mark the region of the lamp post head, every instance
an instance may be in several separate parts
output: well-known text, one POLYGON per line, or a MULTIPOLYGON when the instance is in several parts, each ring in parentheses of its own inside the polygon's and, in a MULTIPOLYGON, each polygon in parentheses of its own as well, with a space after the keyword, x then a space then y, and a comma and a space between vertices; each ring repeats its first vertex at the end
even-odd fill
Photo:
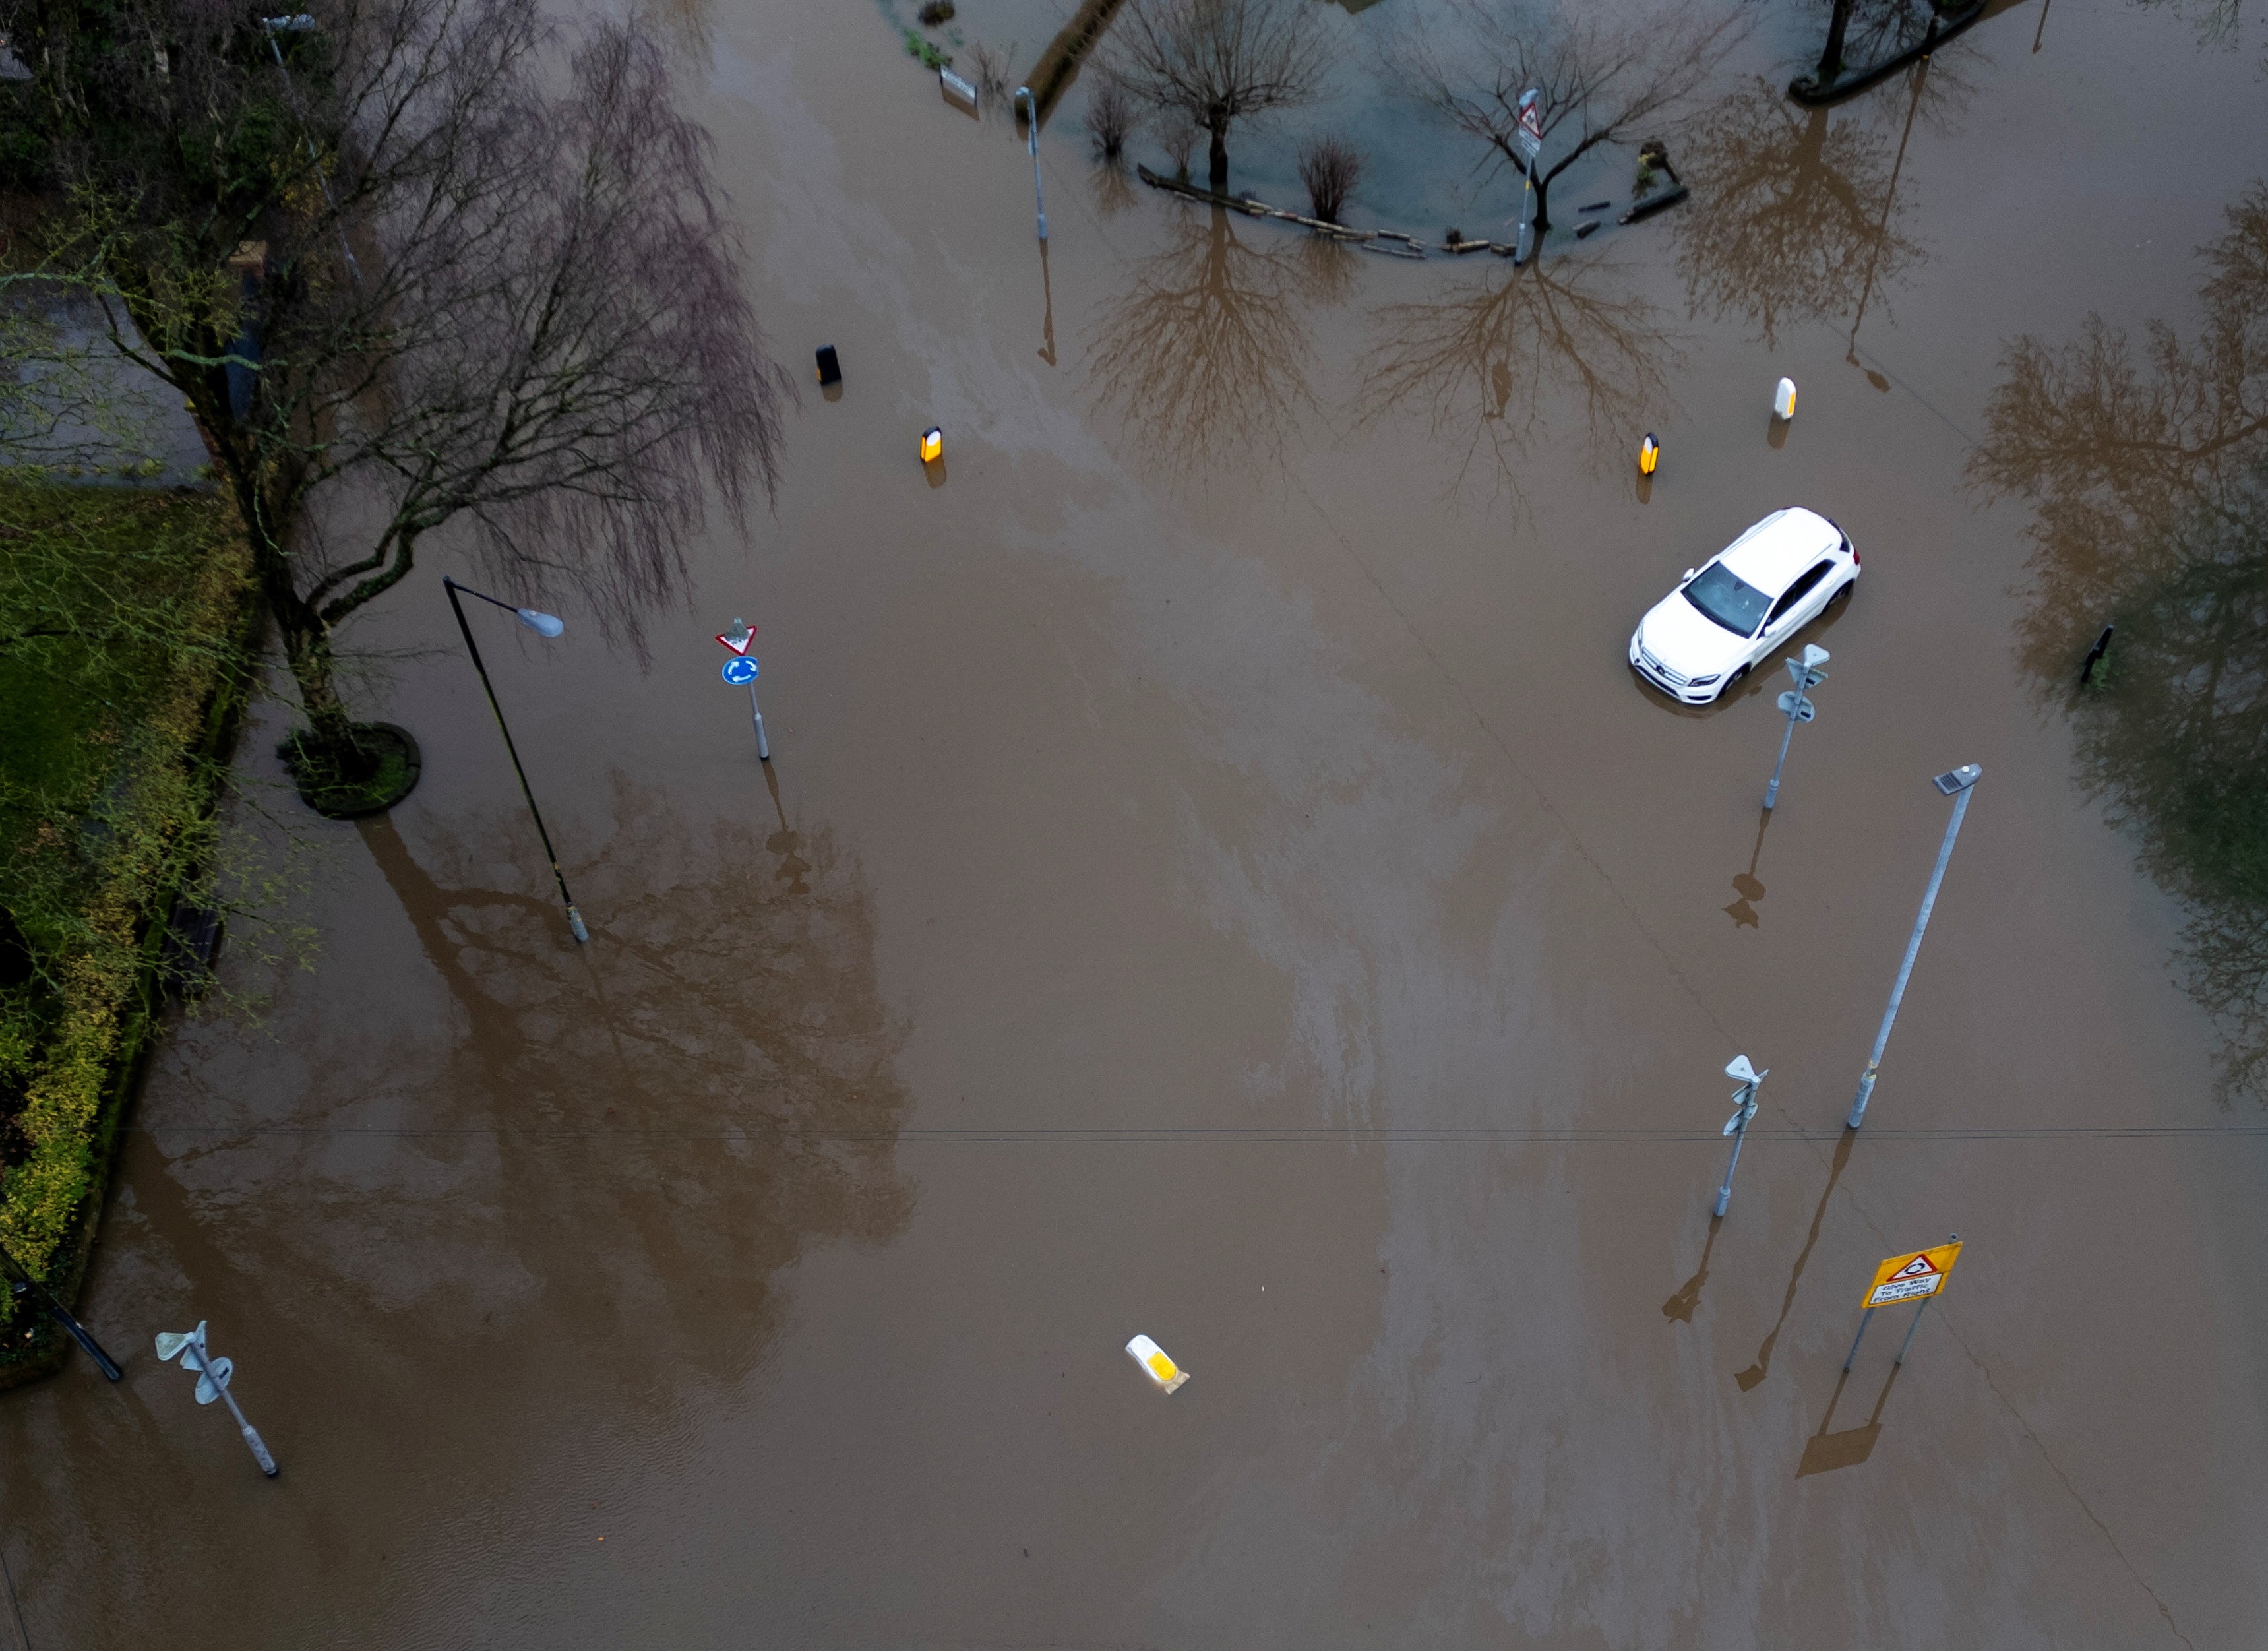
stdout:
POLYGON ((556 638, 563 632, 563 621, 556 615, 526 608, 520 608, 514 610, 521 623, 547 638, 556 638))
POLYGON ((1981 764, 1967 763, 1933 777, 1933 783, 1941 794, 1950 798, 1974 785, 1982 775, 1981 764))

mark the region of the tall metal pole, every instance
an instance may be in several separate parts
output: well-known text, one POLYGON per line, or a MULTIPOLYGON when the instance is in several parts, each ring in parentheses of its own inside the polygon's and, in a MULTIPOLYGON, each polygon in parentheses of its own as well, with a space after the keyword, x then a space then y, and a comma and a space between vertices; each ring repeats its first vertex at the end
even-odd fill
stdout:
POLYGON ((753 680, 748 685, 748 689, 760 760, 769 762, 770 753, 763 721, 758 704, 755 687, 753 680))
POLYGON ((1915 1316, 1911 1322, 1894 1364, 1901 1366, 1911 1345, 1922 1316, 1933 1297, 1923 1299, 1918 1306, 1915 1316))
POLYGON ((1798 719, 1797 711, 1791 705, 1786 715, 1786 726, 1773 775, 1769 784, 1763 807, 1768 811, 1775 807, 1785 763, 1792 741, 1793 732, 1798 719))
POLYGON ((259 1466, 266 1476, 275 1478, 280 1470, 260 1435, 245 1417, 227 1385, 227 1373, 216 1370, 208 1352, 202 1323, 183 1351, 185 1365, 194 1356, 195 1362, 190 1366, 212 1384, 232 1414, 259 1466))
POLYGON ((1880 1065, 1974 787, 1982 772, 1980 765, 1971 763, 1935 778, 1940 791, 1955 795, 1950 819, 1878 1032, 1859 1081, 1854 1102, 1846 1119, 1846 1129, 1859 1129, 1877 1078, 1880 1065))
POLYGON ((1745 1138, 1745 1131, 1756 1109, 1756 1098, 1761 1083, 1769 1072, 1756 1072, 1745 1055, 1738 1056, 1725 1067, 1726 1075, 1740 1080, 1741 1086, 1731 1095, 1736 1109, 1722 1132, 1734 1136, 1733 1152, 1712 1210, 1712 1219, 1722 1219, 1728 1207, 1734 1177, 1745 1138))
POLYGON ((1728 1207, 1734 1177, 1745 1137, 1747 1120, 1744 1117, 1735 1127, 1732 1154, 1712 1211, 1713 1217, 1723 1218, 1728 1207))
POLYGON ((1037 151, 1037 131, 1038 121, 1035 98, 1029 86, 1018 87, 1013 98, 1022 100, 1026 107, 1027 144, 1033 165, 1038 240, 1043 243, 1049 239, 1042 188, 1041 168, 1037 151))
POLYGON ((1871 1324, 1874 1308, 1862 1309, 1861 1325, 1848 1352, 1842 1369, 1846 1373, 1850 1370, 1859 1345, 1871 1324))
POLYGON ((21 1275, 11 1282, 11 1292, 20 1298, 34 1291, 47 1311, 97 1364, 105 1376, 113 1382, 122 1380, 122 1371, 90 1333, 37 1279, 33 1279, 9 1257, 8 1265, 21 1275))
POLYGON ((469 653, 480 676, 539 834, 563 903, 573 938, 579 943, 588 943, 589 933, 571 894, 503 713, 457 594, 462 588, 446 574, 443 582, 469 653))

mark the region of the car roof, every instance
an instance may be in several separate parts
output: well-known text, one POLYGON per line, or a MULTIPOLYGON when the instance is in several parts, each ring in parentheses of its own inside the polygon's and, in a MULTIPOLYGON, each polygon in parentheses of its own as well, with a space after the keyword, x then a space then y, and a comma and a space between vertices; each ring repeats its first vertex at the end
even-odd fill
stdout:
POLYGON ((1771 595, 1778 595, 1820 556, 1838 547, 1842 534, 1832 522, 1808 509, 1793 507, 1778 510, 1751 527, 1721 554, 1720 559, 1746 582, 1771 595))

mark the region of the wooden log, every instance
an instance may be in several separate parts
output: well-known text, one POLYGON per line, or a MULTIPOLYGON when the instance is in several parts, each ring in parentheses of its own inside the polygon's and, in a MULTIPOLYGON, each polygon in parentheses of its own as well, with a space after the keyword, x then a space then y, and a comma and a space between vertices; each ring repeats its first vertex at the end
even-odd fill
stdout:
POLYGON ((1618 218, 1617 223, 1626 225, 1683 201, 1690 193, 1686 186, 1680 184, 1657 195, 1650 196, 1637 203, 1618 218))

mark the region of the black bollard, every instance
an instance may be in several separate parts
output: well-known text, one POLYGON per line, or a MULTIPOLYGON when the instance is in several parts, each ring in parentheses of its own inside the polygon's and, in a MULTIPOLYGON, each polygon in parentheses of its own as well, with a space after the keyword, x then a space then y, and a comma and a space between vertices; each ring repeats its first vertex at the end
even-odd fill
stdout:
POLYGON ((2089 684, 2095 669, 2104 657, 2115 630, 2115 625, 2106 625, 2087 655, 2080 681, 2082 687, 2089 684))
POLYGON ((841 381, 842 376, 836 348, 831 345, 818 348, 816 354, 818 379, 822 387, 836 385, 841 381))

